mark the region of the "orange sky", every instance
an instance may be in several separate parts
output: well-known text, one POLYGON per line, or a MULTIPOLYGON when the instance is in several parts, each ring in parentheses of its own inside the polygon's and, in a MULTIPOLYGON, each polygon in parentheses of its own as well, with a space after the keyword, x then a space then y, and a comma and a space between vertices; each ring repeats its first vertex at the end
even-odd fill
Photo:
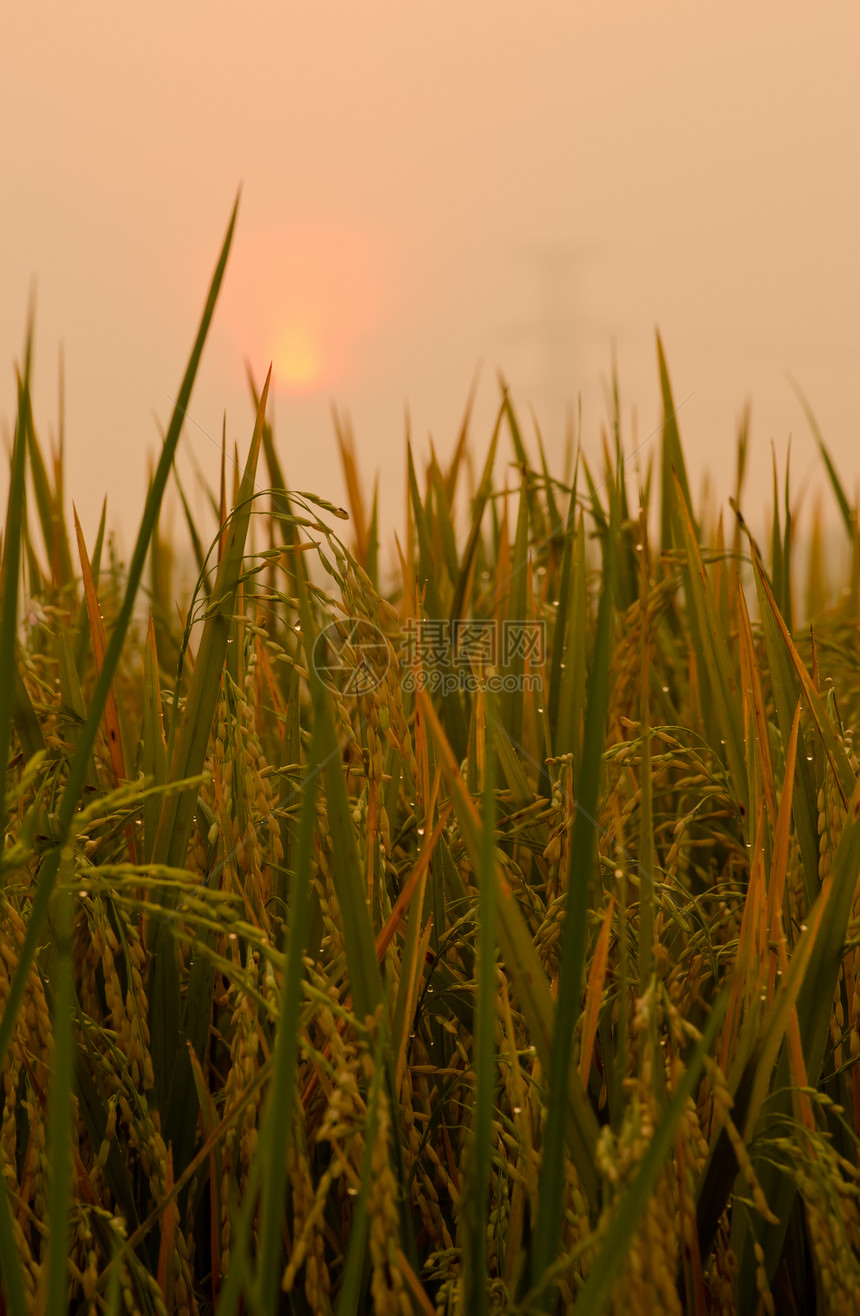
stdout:
POLYGON ((856 476, 860 184, 858 166, 860 11, 852 4, 645 4, 494 3, 258 5, 246 10, 195 2, 92 10, 17 6, 4 19, 0 338, 0 416, 8 430, 14 411, 12 360, 20 354, 31 277, 37 276, 36 417, 43 434, 56 429, 56 360, 61 340, 66 358, 68 489, 92 538, 103 495, 125 538, 141 507, 147 467, 180 380, 236 189, 243 184, 236 244, 192 406, 182 470, 216 471, 223 410, 229 436, 246 448, 253 425, 243 362, 249 356, 258 382, 275 360, 274 424, 291 484, 342 499, 329 405, 349 410, 367 477, 380 467, 387 526, 397 523, 402 503, 404 410, 408 401, 415 443, 450 450, 475 366, 484 363, 476 410, 476 439, 486 445, 502 368, 524 413, 534 403, 550 453, 561 454, 565 404, 582 394, 585 451, 596 454, 611 341, 616 340, 628 444, 635 404, 640 442, 659 421, 653 326, 660 324, 678 400, 691 395, 678 418, 697 484, 707 464, 724 493, 730 486, 736 418, 747 395, 753 398, 753 474, 747 500, 753 520, 768 499, 771 437, 783 464, 789 432, 797 489, 815 468, 811 440, 785 371, 799 378, 851 486, 856 476))

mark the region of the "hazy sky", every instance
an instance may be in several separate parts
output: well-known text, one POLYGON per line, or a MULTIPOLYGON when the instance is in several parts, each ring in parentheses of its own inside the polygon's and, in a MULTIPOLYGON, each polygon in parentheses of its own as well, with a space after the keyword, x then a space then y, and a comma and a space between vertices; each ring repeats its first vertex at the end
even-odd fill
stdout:
POLYGON ((91 540, 103 496, 128 548, 142 503, 147 467, 181 378, 237 188, 242 185, 238 227, 224 288, 192 401, 182 471, 192 458, 215 476, 223 412, 244 453, 253 427, 243 359, 263 378, 270 359, 275 363, 274 425, 289 483, 340 500, 343 495, 330 412, 332 399, 351 416, 367 479, 380 467, 388 528, 399 520, 403 501, 405 404, 418 450, 450 451, 473 373, 483 363, 475 417, 475 443, 485 451, 503 370, 526 421, 533 402, 549 449, 561 461, 565 405, 582 395, 585 452, 597 455, 612 340, 616 341, 627 444, 644 439, 660 421, 653 328, 660 325, 677 401, 691 395, 678 417, 696 482, 709 467, 723 493, 731 488, 737 416, 751 395, 754 466, 746 503, 754 520, 768 499, 771 437, 783 469, 789 432, 797 490, 817 467, 807 426, 785 372, 799 379, 852 489, 857 477, 860 244, 858 164, 860 13, 856 4, 719 3, 488 3, 227 5, 194 4, 9 6, 4 16, 0 233, 0 415, 6 435, 14 416, 13 358, 20 358, 30 284, 37 278, 35 408, 41 436, 57 432, 57 350, 65 350, 68 486, 91 540))

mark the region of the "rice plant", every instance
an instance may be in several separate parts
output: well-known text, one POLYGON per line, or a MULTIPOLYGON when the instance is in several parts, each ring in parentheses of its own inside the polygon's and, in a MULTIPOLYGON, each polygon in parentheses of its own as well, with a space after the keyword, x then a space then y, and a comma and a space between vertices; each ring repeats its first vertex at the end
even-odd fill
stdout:
POLYGON ((857 513, 809 412, 852 556, 847 579, 824 565, 821 509, 802 542, 787 473, 776 479, 769 542, 757 544, 743 516, 747 431, 738 433, 736 494, 721 515, 692 503, 664 348, 657 342, 665 422, 635 462, 626 460, 616 393, 599 465, 578 450, 569 470, 551 473, 540 435, 526 436, 504 383, 486 453, 466 417, 448 464, 408 452, 409 496, 394 585, 381 570, 379 501, 368 498, 349 429, 337 431, 350 508, 289 487, 267 415, 269 381, 252 389, 256 420, 241 470, 225 452, 209 526, 195 524, 173 462, 233 237, 234 210, 127 568, 116 560, 103 522, 92 545, 66 519, 62 455, 46 456, 30 402, 31 335, 20 372, 3 547, 0 641, 0 759, 6 767, 0 895, 0 1292, 8 1313, 338 1313, 853 1312, 860 1309, 860 794, 853 734, 860 711, 860 533, 857 513), (184 505, 198 576, 190 597, 179 600, 159 512, 170 480, 184 505))

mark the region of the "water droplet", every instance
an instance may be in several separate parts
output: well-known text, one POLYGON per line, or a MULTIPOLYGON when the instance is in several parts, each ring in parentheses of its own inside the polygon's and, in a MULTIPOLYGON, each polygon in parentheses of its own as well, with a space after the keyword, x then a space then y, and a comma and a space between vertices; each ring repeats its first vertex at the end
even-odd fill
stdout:
POLYGON ((664 693, 668 693, 669 689, 668 685, 663 685, 662 688, 662 692, 664 693))
POLYGON ((425 829, 424 827, 420 827, 417 830, 417 834, 422 837, 425 833, 425 829))

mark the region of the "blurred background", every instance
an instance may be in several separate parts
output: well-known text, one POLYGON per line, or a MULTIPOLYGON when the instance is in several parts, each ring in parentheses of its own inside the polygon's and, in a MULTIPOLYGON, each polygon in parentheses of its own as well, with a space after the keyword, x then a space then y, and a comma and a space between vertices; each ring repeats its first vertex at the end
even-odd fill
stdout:
POLYGON ((64 350, 67 484, 91 543, 104 497, 122 549, 130 551, 151 462, 182 376, 235 195, 242 188, 237 234, 181 448, 181 470, 190 487, 194 464, 216 481, 222 420, 244 455, 254 423, 244 361, 261 383, 271 359, 276 387, 270 413, 290 486, 344 500, 331 407, 350 417, 367 483, 380 471, 384 544, 403 517, 406 409, 416 452, 450 454, 472 380, 480 367, 472 428, 482 457, 498 403, 498 370, 508 379, 528 441, 533 407, 551 460, 560 471, 567 414, 581 408, 583 449, 597 461, 614 343, 626 445, 659 455, 655 325, 663 337, 695 492, 708 471, 720 499, 733 490, 737 417, 752 398, 751 471, 744 505, 753 524, 763 526, 771 494, 771 440, 783 475, 790 435, 794 491, 824 486, 814 443, 788 373, 807 395, 849 491, 857 481, 860 243, 858 7, 725 0, 720 6, 477 2, 249 5, 202 4, 70 8, 54 3, 11 7, 4 16, 0 236, 0 421, 5 444, 15 419, 14 359, 21 358, 31 284, 36 284, 36 423, 44 442, 57 433, 59 351, 64 350))

